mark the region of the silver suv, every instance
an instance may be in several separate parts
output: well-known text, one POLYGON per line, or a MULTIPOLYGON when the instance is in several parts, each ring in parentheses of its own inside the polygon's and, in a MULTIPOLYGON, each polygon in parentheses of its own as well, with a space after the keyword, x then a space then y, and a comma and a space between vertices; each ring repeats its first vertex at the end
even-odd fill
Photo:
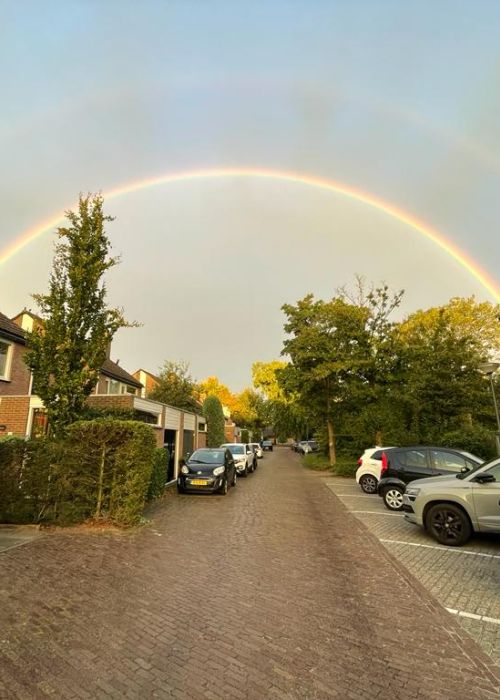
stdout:
POLYGON ((460 473, 454 477, 444 476, 421 479, 408 483, 403 499, 403 509, 407 521, 424 527, 437 541, 444 545, 457 546, 465 544, 474 532, 483 532, 500 533, 500 458, 498 457, 471 470, 460 473))

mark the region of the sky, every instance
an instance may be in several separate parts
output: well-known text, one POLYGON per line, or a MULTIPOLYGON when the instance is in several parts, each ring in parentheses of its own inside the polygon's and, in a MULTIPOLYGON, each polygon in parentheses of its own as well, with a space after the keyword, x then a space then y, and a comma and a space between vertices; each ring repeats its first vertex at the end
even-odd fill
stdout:
MULTIPOLYGON (((171 174, 225 168, 288 172, 331 180, 385 202, 432 227, 499 285, 500 155, 500 3, 489 1, 276 0, 239 2, 141 0, 0 0, 0 66, 2 105, 0 112, 0 257, 22 234, 75 204, 79 192, 104 192, 106 212, 116 218, 106 229, 121 263, 107 277, 108 299, 141 327, 119 331, 111 356, 130 372, 140 367, 156 373, 164 360, 187 360, 196 380, 215 374, 235 392, 250 384, 252 362, 279 358, 283 340, 283 303, 294 303, 310 291, 318 298, 330 299, 342 285, 352 286, 356 275, 406 291, 399 315, 465 295, 492 301, 494 297, 471 272, 405 222, 361 201, 301 183, 248 176, 186 179, 107 198, 105 194, 129 183, 171 174)), ((23 307, 38 310, 30 294, 47 290, 55 237, 49 230, 0 265, 0 311, 12 317, 23 307)))

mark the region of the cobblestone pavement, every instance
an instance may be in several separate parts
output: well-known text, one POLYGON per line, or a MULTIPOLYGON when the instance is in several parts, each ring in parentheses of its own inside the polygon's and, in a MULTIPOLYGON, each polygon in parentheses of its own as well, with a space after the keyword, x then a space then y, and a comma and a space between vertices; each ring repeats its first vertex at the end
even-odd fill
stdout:
POLYGON ((497 668, 457 623, 341 503, 318 476, 301 468, 298 456, 283 448, 265 456, 255 474, 240 482, 227 496, 168 496, 154 508, 152 524, 132 533, 57 532, 0 554, 0 698, 93 698, 269 699, 478 699, 500 698, 497 668))
POLYGON ((8 549, 22 545, 32 541, 34 539, 43 535, 43 533, 35 526, 18 526, 0 525, 0 552, 4 551, 8 549))
POLYGON ((402 515, 389 512, 378 495, 365 495, 354 481, 347 479, 330 479, 325 482, 342 502, 384 545, 452 614, 456 615, 458 621, 479 643, 485 652, 500 666, 500 537, 493 535, 477 535, 462 548, 454 548, 441 546, 422 529, 407 522, 402 515))

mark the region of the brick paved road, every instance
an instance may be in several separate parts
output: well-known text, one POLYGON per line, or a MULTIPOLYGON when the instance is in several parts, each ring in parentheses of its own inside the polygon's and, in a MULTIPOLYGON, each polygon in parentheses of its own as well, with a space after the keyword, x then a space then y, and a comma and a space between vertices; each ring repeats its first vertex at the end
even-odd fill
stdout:
POLYGON ((484 651, 500 666, 500 539, 495 535, 476 535, 462 548, 444 547, 431 538, 423 529, 406 522, 401 514, 390 513, 384 506, 380 497, 364 495, 355 481, 330 477, 325 483, 340 499, 414 576, 449 610, 453 610, 458 622, 479 642, 484 651))
POLYGON ((255 474, 240 483, 227 497, 169 496, 155 511, 153 523, 138 533, 115 534, 57 533, 0 554, 0 698, 234 698, 333 698, 345 699, 398 698, 499 698, 498 681, 490 661, 456 623, 455 618, 445 612, 324 485, 323 480, 301 468, 298 457, 285 449, 266 455, 255 474))

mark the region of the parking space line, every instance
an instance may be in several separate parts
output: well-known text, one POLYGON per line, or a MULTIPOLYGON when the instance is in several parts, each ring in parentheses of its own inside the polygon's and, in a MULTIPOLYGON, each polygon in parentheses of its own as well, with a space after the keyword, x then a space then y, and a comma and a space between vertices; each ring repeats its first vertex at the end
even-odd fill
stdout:
POLYGON ((404 517, 403 514, 397 513, 393 513, 381 511, 376 511, 356 510, 351 510, 348 512, 355 514, 371 514, 389 516, 396 517, 400 517, 400 518, 404 517))
POLYGON ((500 619, 468 612, 456 610, 457 609, 445 608, 449 613, 470 619, 500 625, 500 619))
POLYGON ((472 555, 490 559, 500 559, 500 555, 490 554, 492 553, 477 552, 470 550, 466 550, 455 548, 441 547, 433 545, 388 539, 380 539, 381 543, 401 544, 411 546, 438 550, 450 553, 454 553, 472 555))

